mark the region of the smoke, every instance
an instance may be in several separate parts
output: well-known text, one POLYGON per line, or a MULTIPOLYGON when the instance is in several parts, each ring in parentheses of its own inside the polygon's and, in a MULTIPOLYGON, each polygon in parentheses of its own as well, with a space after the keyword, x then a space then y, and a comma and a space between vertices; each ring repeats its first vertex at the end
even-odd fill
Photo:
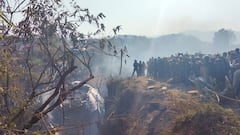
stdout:
MULTIPOLYGON (((140 36, 131 36, 123 35, 125 36, 120 36, 124 42, 125 45, 127 46, 130 57, 131 58, 127 58, 127 63, 125 67, 128 72, 131 72, 133 67, 132 63, 135 59, 138 60, 144 61, 146 62, 149 58, 154 57, 169 57, 176 54, 181 53, 189 53, 187 54, 202 53, 206 54, 213 53, 223 53, 221 52, 230 50, 236 46, 229 47, 222 51, 217 51, 219 50, 219 46, 213 46, 212 42, 204 41, 201 40, 197 37, 180 33, 176 34, 171 34, 153 38, 144 37, 140 36)), ((117 64, 116 62, 115 65, 117 64)))
MULTIPOLYGON (((160 36, 162 37, 151 38, 140 36, 119 36, 115 40, 121 39, 124 43, 115 42, 115 45, 119 51, 120 47, 126 46, 129 57, 124 54, 122 64, 122 72, 120 76, 119 72, 120 72, 121 59, 118 52, 117 56, 111 56, 103 54, 98 54, 93 57, 92 65, 92 69, 95 79, 90 82, 89 83, 100 90, 98 91, 102 97, 107 98, 108 94, 106 86, 106 82, 110 79, 116 77, 130 77, 132 73, 133 69, 133 64, 134 60, 147 62, 149 58, 154 57, 168 57, 176 54, 180 52, 183 53, 187 53, 191 54, 200 52, 203 53, 212 53, 217 50, 212 45, 212 43, 202 41, 195 37, 190 35, 178 34, 169 34, 171 35, 160 36)), ((56 123, 62 123, 61 114, 55 112, 61 112, 61 108, 58 108, 54 113, 50 114, 50 118, 56 120, 56 123)), ((74 114, 70 117, 76 117, 80 119, 88 117, 89 112, 71 112, 74 114)), ((86 130, 90 131, 91 128, 95 131, 87 134, 93 135, 98 134, 96 125, 89 125, 86 130)), ((93 120, 99 116, 94 114, 91 116, 92 120, 93 120)), ((49 95, 45 95, 42 100, 45 100, 49 95)), ((71 102, 69 99, 65 104, 70 104, 71 102)), ((76 110, 80 109, 77 106, 75 109, 76 110)))

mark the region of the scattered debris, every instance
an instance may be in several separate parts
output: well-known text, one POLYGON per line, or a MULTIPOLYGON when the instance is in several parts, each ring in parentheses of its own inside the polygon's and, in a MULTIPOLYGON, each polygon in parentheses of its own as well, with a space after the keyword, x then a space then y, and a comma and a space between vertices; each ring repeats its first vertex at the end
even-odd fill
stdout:
POLYGON ((198 95, 199 93, 199 91, 197 90, 191 90, 186 93, 193 95, 198 95))
POLYGON ((161 88, 161 90, 167 90, 168 88, 164 86, 164 87, 161 88))
POLYGON ((148 86, 147 89, 154 89, 156 87, 154 86, 148 86))

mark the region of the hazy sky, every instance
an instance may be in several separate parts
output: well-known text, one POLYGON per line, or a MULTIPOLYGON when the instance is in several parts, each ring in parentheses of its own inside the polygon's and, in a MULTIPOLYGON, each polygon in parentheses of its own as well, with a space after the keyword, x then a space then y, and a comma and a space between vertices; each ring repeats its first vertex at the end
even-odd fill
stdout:
POLYGON ((107 17, 104 22, 110 28, 117 25, 122 25, 123 27, 121 34, 131 34, 140 35, 155 36, 168 33, 173 33, 183 31, 193 30, 210 31, 208 30, 214 31, 220 28, 225 28, 237 30, 240 30, 240 0, 76 0, 81 5, 90 9, 94 13, 103 12, 107 17))

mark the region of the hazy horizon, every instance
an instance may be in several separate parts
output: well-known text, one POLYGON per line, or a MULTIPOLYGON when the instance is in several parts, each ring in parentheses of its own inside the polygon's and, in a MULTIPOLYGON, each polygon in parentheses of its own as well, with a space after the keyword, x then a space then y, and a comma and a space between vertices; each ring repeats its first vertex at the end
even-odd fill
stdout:
POLYGON ((106 16, 104 22, 108 28, 108 31, 105 33, 110 33, 111 29, 112 28, 117 25, 122 25, 122 29, 123 28, 119 34, 147 36, 154 37, 166 34, 177 33, 187 31, 216 31, 222 28, 231 29, 236 31, 240 31, 240 26, 238 23, 240 20, 240 14, 237 14, 240 10, 237 5, 240 5, 240 1, 236 0, 210 0, 212 1, 206 0, 199 1, 197 0, 180 0, 182 1, 174 0, 130 0, 132 1, 124 0, 119 1, 105 0, 100 1, 92 0, 77 0, 82 7, 90 8, 88 9, 96 14, 102 11, 106 16))

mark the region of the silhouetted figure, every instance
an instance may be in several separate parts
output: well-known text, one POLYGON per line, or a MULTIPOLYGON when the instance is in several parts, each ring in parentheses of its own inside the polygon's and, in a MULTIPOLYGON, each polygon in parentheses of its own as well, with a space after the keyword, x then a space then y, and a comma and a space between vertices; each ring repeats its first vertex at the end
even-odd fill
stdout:
POLYGON ((134 60, 133 66, 134 70, 133 68, 132 78, 133 77, 135 73, 135 71, 138 77, 139 64, 137 61, 138 60, 134 60))
POLYGON ((240 97, 240 69, 239 69, 235 71, 233 75, 233 86, 234 94, 238 97, 240 97))
POLYGON ((142 61, 139 61, 139 66, 137 74, 137 76, 142 76, 143 66, 142 61))
POLYGON ((142 67, 142 71, 141 71, 143 76, 145 76, 145 71, 147 67, 147 66, 144 61, 142 64, 143 69, 142 67))
POLYGON ((234 57, 231 64, 230 65, 232 69, 233 75, 233 86, 234 92, 236 95, 236 96, 240 97, 240 56, 239 49, 237 48, 234 53, 234 57))

